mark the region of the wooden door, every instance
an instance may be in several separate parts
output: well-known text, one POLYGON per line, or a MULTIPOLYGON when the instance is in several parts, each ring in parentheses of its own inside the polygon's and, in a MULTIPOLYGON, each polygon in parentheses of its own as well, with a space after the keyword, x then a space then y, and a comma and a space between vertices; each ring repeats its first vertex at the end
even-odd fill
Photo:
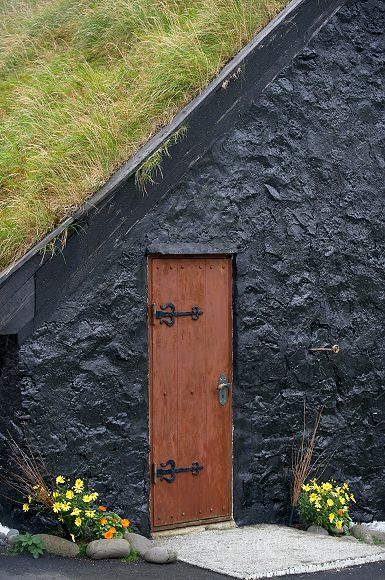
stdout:
POLYGON ((149 261, 150 344, 150 401, 151 475, 151 515, 153 530, 195 523, 225 520, 231 517, 232 495, 232 263, 229 257, 152 257, 149 261), (191 470, 178 472, 181 467, 191 470), (229 386, 218 387, 220 383, 229 386))

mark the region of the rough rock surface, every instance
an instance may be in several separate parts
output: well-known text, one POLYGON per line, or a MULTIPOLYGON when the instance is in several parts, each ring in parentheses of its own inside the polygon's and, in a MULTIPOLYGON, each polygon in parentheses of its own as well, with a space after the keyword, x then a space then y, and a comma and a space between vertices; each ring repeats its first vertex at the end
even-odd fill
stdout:
POLYGON ((130 544, 132 549, 136 551, 140 557, 144 557, 145 553, 151 549, 155 545, 153 541, 139 534, 127 532, 125 532, 124 537, 130 544))
POLYGON ((127 540, 123 539, 101 539, 99 540, 95 540, 91 542, 87 545, 86 552, 87 556, 93 559, 122 558, 129 555, 131 550, 130 544, 127 540))
MULTIPOLYGON (((282 522, 288 517, 290 503, 288 479, 293 435, 302 430, 302 406, 305 395, 310 413, 324 405, 318 448, 335 452, 327 476, 349 481, 358 500, 352 516, 361 521, 385 518, 385 485, 383 451, 385 424, 385 340, 385 291, 384 177, 385 159, 384 124, 385 95, 384 4, 381 0, 350 0, 264 92, 263 98, 191 169, 187 177, 121 240, 117 240, 115 254, 92 270, 88 279, 19 350, 11 339, 3 359, 5 387, 0 389, 2 432, 18 427, 23 416, 31 440, 53 471, 85 476, 100 493, 108 496, 115 510, 126 514, 144 534, 148 532, 149 470, 146 246, 152 242, 219 242, 236 244, 234 303, 234 516, 237 523, 282 522), (308 347, 339 343, 340 354, 310 353, 308 347)), ((0 513, 1 521, 10 523, 11 518, 0 513)), ((15 524, 20 511, 12 512, 15 524)))
POLYGON ((158 564, 165 564, 174 562, 177 558, 177 554, 173 549, 164 547, 153 547, 146 551, 144 555, 144 559, 148 562, 158 564))
POLYGON ((60 537, 48 534, 37 534, 36 536, 40 539, 43 546, 47 552, 58 556, 67 557, 75 557, 79 555, 79 548, 76 543, 60 537))

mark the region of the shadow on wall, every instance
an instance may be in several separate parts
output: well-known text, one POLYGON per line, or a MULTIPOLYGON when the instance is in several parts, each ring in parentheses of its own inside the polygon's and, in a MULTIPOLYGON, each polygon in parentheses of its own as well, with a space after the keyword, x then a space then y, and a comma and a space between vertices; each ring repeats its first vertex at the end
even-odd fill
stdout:
POLYGON ((14 492, 5 486, 2 481, 8 467, 8 453, 6 439, 8 433, 18 439, 22 433, 20 426, 22 419, 22 406, 20 386, 18 379, 18 350, 17 335, 5 335, 0 337, 0 407, 1 411, 0 418, 0 520, 2 524, 12 526, 17 525, 22 519, 20 510, 14 510, 13 506, 6 497, 14 497, 14 492))

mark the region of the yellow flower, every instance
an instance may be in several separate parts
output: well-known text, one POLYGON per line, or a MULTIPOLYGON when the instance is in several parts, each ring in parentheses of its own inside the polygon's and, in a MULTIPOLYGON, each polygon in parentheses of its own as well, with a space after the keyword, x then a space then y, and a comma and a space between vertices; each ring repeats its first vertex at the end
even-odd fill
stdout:
POLYGON ((320 505, 319 501, 316 501, 314 504, 314 505, 317 510, 320 510, 321 509, 321 505, 320 505))
POLYGON ((336 523, 336 527, 337 529, 341 529, 342 527, 342 522, 343 524, 342 520, 338 520, 336 523))
POLYGON ((61 511, 62 504, 58 502, 57 502, 53 504, 52 508, 55 513, 57 513, 61 511))
POLYGON ((32 496, 28 495, 28 502, 31 503, 32 501, 32 496))
POLYGON ((327 505, 331 507, 331 506, 335 505, 334 504, 333 500, 329 498, 327 501, 327 505))
POLYGON ((73 542, 75 542, 75 538, 74 534, 71 533, 70 536, 73 542))
POLYGON ((310 486, 308 485, 302 485, 302 489, 307 492, 310 491, 310 486))
POLYGON ((86 510, 85 513, 86 516, 90 518, 94 518, 95 514, 95 510, 86 510))
POLYGON ((309 498, 310 502, 313 503, 318 500, 320 499, 318 495, 316 493, 312 493, 309 498))
POLYGON ((332 489, 332 485, 328 482, 326 482, 322 484, 323 489, 326 491, 330 491, 332 489))
POLYGON ((60 492, 54 491, 52 495, 54 499, 55 498, 59 497, 60 494, 58 493, 60 492))
POLYGON ((73 516, 79 516, 81 512, 81 510, 79 508, 75 507, 71 513, 70 515, 73 516))
POLYGON ((65 483, 65 478, 61 475, 60 475, 56 477, 56 485, 62 484, 65 483))
POLYGON ((351 501, 353 501, 355 504, 356 502, 355 498, 353 494, 352 493, 350 497, 351 501))
POLYGON ((91 492, 93 493, 89 494, 89 496, 91 499, 91 501, 95 501, 97 498, 99 494, 96 492, 91 492))
POLYGON ((73 499, 75 494, 74 493, 72 490, 68 490, 65 495, 66 495, 67 500, 68 499, 73 499))
POLYGON ((70 510, 71 508, 70 504, 67 502, 65 502, 61 504, 61 507, 62 511, 66 511, 65 512, 70 510))
POLYGON ((30 508, 31 507, 27 504, 23 504, 22 508, 24 512, 28 512, 30 508))
POLYGON ((74 487, 76 493, 80 493, 82 492, 84 488, 84 484, 83 480, 79 479, 76 479, 74 487))
POLYGON ((334 519, 335 516, 334 513, 330 513, 329 515, 329 519, 330 523, 332 523, 334 519))
POLYGON ((39 489, 39 485, 34 485, 36 486, 33 486, 34 491, 35 490, 39 489))
POLYGON ((345 503, 345 499, 342 495, 339 499, 341 504, 344 505, 345 503))
POLYGON ((80 527, 82 522, 82 519, 79 517, 78 516, 75 520, 75 525, 78 527, 80 527))
POLYGON ((92 501, 92 497, 89 495, 84 495, 82 498, 85 503, 88 503, 92 501))

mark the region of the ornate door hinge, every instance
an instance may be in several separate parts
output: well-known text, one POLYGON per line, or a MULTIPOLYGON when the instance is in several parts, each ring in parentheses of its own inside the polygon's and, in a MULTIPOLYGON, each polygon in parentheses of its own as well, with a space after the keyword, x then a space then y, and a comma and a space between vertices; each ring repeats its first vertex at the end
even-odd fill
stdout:
POLYGON ((181 468, 176 468, 176 462, 172 459, 170 459, 166 462, 160 464, 161 468, 157 468, 157 464, 153 463, 153 483, 156 484, 159 477, 160 481, 165 481, 168 483, 172 483, 175 479, 176 473, 189 472, 196 476, 204 467, 197 461, 192 462, 191 467, 181 468), (166 469, 168 465, 170 468, 166 469))
POLYGON ((199 316, 203 315, 203 311, 200 310, 198 306, 193 306, 191 311, 185 312, 181 312, 175 311, 175 307, 173 303, 167 303, 160 306, 160 310, 156 310, 156 305, 152 303, 152 310, 153 320, 160 320, 160 324, 165 324, 170 327, 175 323, 175 317, 190 317, 194 320, 198 320, 199 316), (170 320, 165 320, 167 318, 170 320), (169 309, 168 311, 165 309, 169 309))

